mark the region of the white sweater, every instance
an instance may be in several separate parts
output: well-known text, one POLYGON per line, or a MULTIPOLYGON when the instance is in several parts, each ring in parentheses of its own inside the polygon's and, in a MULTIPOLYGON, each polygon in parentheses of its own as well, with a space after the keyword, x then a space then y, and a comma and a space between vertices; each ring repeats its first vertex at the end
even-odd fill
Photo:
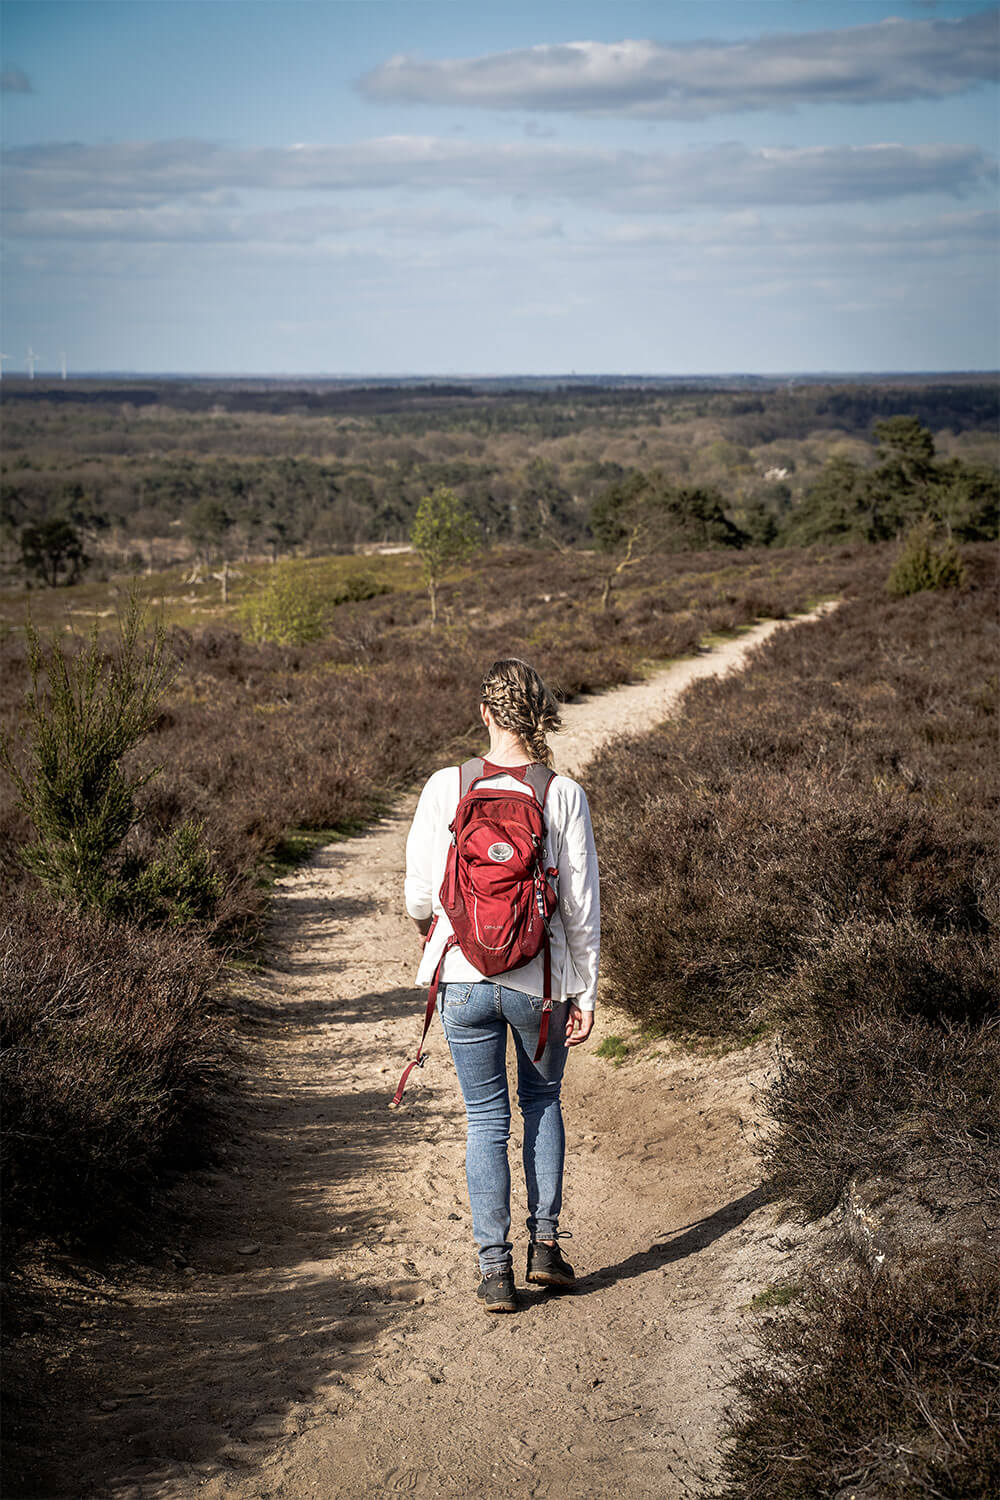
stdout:
MULTIPOLYGON (((549 922, 553 1000, 572 998, 582 1011, 595 1009, 599 958, 600 906, 597 859, 587 799, 583 788, 573 780, 558 774, 551 783, 545 806, 546 838, 544 850, 545 867, 558 870, 558 905, 549 922)), ((459 801, 459 770, 453 766, 434 772, 423 788, 407 839, 405 892, 406 910, 417 920, 437 915, 437 923, 424 949, 415 984, 429 986, 452 926, 439 901, 451 840, 449 829, 459 801)), ((541 953, 527 963, 502 975, 503 984, 529 994, 544 996, 544 957, 541 953)), ((447 953, 441 973, 441 982, 467 982, 485 979, 456 946, 447 953)), ((502 790, 527 791, 516 777, 499 775, 489 778, 488 784, 502 790)))

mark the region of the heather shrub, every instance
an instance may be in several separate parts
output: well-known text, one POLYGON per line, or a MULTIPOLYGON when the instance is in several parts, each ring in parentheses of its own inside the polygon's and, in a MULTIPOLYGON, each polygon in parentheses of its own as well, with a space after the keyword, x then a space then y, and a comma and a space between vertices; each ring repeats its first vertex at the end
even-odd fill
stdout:
POLYGON ((77 1240, 115 1221, 148 1194, 158 1172, 190 1151, 192 1111, 218 1056, 217 1023, 208 1014, 208 992, 220 964, 198 937, 142 931, 92 913, 79 917, 20 901, 10 909, 0 945, 0 1075, 5 1103, 2 1123, 4 1235, 8 1249, 39 1233, 77 1240))
MULTIPOLYGON (((817 952, 809 956, 785 988, 780 1000, 780 1012, 786 1034, 797 1046, 824 1045, 832 1030, 859 1013, 876 1012, 902 1021, 921 1020, 947 1029, 962 1025, 981 1026, 997 1016, 996 930, 937 930, 928 923, 895 913, 892 920, 874 922, 864 919, 842 925, 817 952)), ((979 908, 984 927, 986 911, 979 908)))
MULTIPOLYGON (((638 767, 615 780, 619 791, 632 794, 618 809, 607 806, 608 790, 597 784, 606 916, 603 948, 610 996, 643 1021, 684 1033, 744 1035, 788 1011, 787 988, 801 966, 860 914, 876 922, 909 915, 935 928, 980 928, 985 922, 979 864, 987 855, 983 843, 939 825, 930 814, 836 790, 822 776, 781 774, 781 742, 752 746, 776 767, 748 769, 722 790, 712 787, 711 760, 692 786, 676 762, 660 781, 637 786, 638 767)), ((671 730, 658 734, 660 765, 670 765, 671 730)), ((739 754, 739 734, 716 745, 716 752, 739 754)), ((604 752, 608 759, 625 753, 621 745, 604 752)))
POLYGON ((965 580, 965 570, 957 546, 950 538, 936 546, 934 541, 936 528, 932 518, 926 517, 907 533, 902 552, 890 571, 886 586, 889 594, 895 597, 903 597, 925 590, 961 587, 965 580))
POLYGON ((610 995, 640 1020, 685 1033, 744 1035, 787 1018, 791 981, 850 924, 913 920, 936 932, 985 932, 996 898, 993 871, 995 647, 986 549, 973 554, 969 590, 889 603, 872 578, 869 593, 820 621, 771 639, 744 676, 701 682, 686 695, 683 717, 640 738, 614 742, 595 759, 589 780, 604 881, 604 972, 610 995))
MULTIPOLYGON (((837 945, 828 957, 832 967, 840 959, 846 971, 838 984, 827 987, 823 1003, 838 989, 847 1000, 842 1011, 806 1012, 795 1045, 781 1052, 777 1075, 763 1098, 769 1123, 758 1149, 772 1189, 803 1217, 814 1218, 834 1210, 850 1183, 892 1178, 923 1182, 926 1197, 932 1180, 948 1179, 954 1204, 974 1202, 1000 1215, 1000 1009, 997 1005, 996 955, 977 939, 924 936, 923 952, 911 957, 904 953, 909 934, 871 945, 869 968, 852 965, 861 946, 837 945)), ((938 1232, 948 1239, 948 1227, 941 1223, 938 1232)))
POLYGON ((804 1298, 762 1324, 758 1356, 737 1375, 738 1412, 733 1420, 722 1482, 711 1491, 716 1500, 835 1500, 850 1496, 905 1500, 918 1496, 948 1496, 952 1500, 979 1500, 996 1492, 1000 1476, 1000 1321, 1000 1275, 993 1259, 958 1279, 947 1261, 915 1271, 903 1265, 897 1275, 842 1272, 813 1280, 804 1298))
POLYGON ((759 1149, 770 1188, 786 1207, 811 1218, 839 1207, 840 1247, 864 1258, 864 1273, 823 1271, 803 1301, 766 1324, 759 1357, 736 1376, 739 1404, 718 1497, 764 1500, 993 1493, 999 1478, 997 1266, 988 1239, 1000 1216, 1000 1021, 996 943, 996 628, 992 604, 993 555, 975 547, 965 553, 966 586, 891 599, 872 571, 854 581, 855 597, 826 619, 773 639, 740 678, 702 683, 686 695, 683 717, 649 735, 612 744, 591 766, 589 786, 602 865, 605 976, 610 994, 638 1019, 678 1034, 748 1036, 761 1026, 783 1029, 776 1076, 766 1092, 759 1149))

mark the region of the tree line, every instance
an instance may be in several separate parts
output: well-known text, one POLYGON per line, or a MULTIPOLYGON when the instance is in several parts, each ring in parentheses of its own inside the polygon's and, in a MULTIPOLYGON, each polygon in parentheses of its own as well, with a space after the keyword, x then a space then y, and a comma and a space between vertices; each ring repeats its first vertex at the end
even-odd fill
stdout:
POLYGON ((0 522, 27 578, 52 586, 78 580, 113 528, 138 540, 174 527, 202 560, 349 548, 363 542, 407 540, 425 496, 444 489, 456 495, 481 541, 593 546, 620 555, 616 567, 647 551, 889 540, 928 515, 948 536, 960 541, 985 540, 997 536, 1000 481, 995 466, 937 454, 933 434, 913 416, 895 415, 874 423, 875 455, 870 463, 835 452, 797 501, 779 478, 748 496, 715 484, 686 484, 661 469, 588 458, 569 471, 539 457, 508 471, 468 457, 393 459, 378 476, 307 458, 283 457, 251 460, 177 458, 144 467, 137 480, 138 495, 43 473, 9 479, 3 488, 0 522))

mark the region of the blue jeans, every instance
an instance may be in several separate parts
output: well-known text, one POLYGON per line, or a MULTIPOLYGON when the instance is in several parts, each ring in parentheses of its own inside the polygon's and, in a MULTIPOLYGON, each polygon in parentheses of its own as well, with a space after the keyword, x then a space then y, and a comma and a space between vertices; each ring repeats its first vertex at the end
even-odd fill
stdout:
POLYGON ((529 1214, 526 1223, 532 1239, 555 1240, 561 1206, 565 1140, 560 1101, 561 1082, 567 1056, 565 1041, 567 1002, 552 1007, 548 1041, 539 1063, 532 1061, 538 1042, 543 999, 488 981, 446 984, 441 987, 439 1009, 465 1102, 468 1124, 466 1170, 474 1233, 483 1274, 511 1264, 510 1221, 510 1173, 507 1150, 511 1119, 506 1067, 507 1028, 513 1033, 517 1061, 518 1101, 524 1122, 523 1159, 529 1214))

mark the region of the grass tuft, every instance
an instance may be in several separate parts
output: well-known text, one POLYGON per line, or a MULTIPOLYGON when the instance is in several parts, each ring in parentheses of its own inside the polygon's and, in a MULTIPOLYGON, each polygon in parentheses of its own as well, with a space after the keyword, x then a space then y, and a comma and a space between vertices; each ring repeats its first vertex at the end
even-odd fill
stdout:
POLYGON ((624 1039, 616 1035, 609 1035, 602 1040, 596 1051, 596 1055, 601 1058, 612 1062, 614 1066, 618 1067, 625 1061, 629 1054, 629 1048, 624 1039))
POLYGON ((753 1310, 760 1311, 786 1307, 803 1294, 803 1284, 799 1281, 777 1283, 757 1293, 752 1297, 750 1305, 753 1310))

